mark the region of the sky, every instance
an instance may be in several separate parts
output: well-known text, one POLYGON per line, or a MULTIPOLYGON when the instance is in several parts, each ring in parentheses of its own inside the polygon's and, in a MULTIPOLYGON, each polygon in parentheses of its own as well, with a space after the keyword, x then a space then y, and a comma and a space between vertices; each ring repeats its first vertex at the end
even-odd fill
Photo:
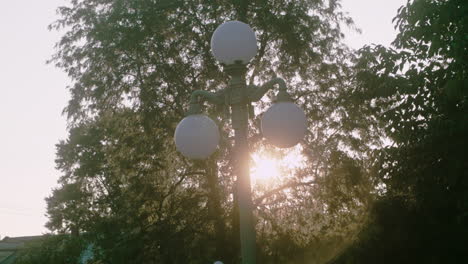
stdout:
MULTIPOLYGON (((66 138, 66 118, 61 114, 69 98, 67 87, 71 82, 64 72, 45 62, 54 52, 54 45, 59 39, 62 32, 48 31, 47 26, 58 18, 55 12, 56 8, 69 2, 64 0, 49 0, 45 1, 29 0, 18 0, 12 1, 0 0, 0 237, 38 235, 48 232, 44 225, 47 220, 45 213, 46 204, 44 198, 49 196, 61 173, 55 169, 55 145, 60 140, 66 138)), ((355 20, 356 26, 362 30, 362 35, 346 30, 346 42, 354 49, 370 43, 389 45, 396 33, 391 22, 397 10, 407 0, 342 0, 343 9, 355 20)))
POLYGON ((65 74, 51 65, 45 65, 46 60, 53 54, 54 44, 59 38, 59 33, 47 31, 47 25, 56 19, 55 10, 64 1, 54 0, 41 1, 27 0, 18 0, 12 1, 0 0, 0 236, 20 236, 41 234, 46 231, 44 225, 46 221, 44 197, 48 196, 57 181, 59 174, 55 169, 54 159, 55 153, 55 144, 66 137, 66 119, 60 115, 68 100, 68 93, 65 88, 70 82, 65 74))

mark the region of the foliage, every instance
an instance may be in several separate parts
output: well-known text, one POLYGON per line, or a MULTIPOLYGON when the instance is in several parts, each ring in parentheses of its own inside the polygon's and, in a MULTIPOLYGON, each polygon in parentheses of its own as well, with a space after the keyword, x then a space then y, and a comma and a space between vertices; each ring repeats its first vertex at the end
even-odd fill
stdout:
POLYGON ((45 236, 37 240, 27 243, 26 246, 19 251, 19 255, 15 262, 17 264, 41 264, 45 263, 54 264, 61 264, 78 263, 81 254, 85 248, 85 244, 83 240, 76 237, 65 235, 45 235, 45 236))
POLYGON ((379 46, 367 47, 361 50, 361 59, 357 66, 360 78, 360 86, 363 91, 375 90, 374 95, 368 98, 369 102, 375 105, 375 112, 386 125, 385 129, 393 143, 380 152, 380 181, 386 187, 382 201, 376 204, 372 219, 355 247, 344 254, 339 263, 463 263, 468 261, 466 249, 468 230, 468 191, 468 157, 468 2, 456 0, 442 1, 427 1, 415 0, 400 8, 395 20, 400 32, 393 44, 396 49, 379 46))
MULTIPOLYGON (((350 64, 355 58, 342 43, 341 24, 352 24, 352 20, 341 13, 338 0, 320 1, 258 0, 254 1, 80 0, 72 0, 70 6, 58 8, 60 18, 50 28, 66 31, 57 46, 57 52, 51 61, 67 72, 73 81, 70 87, 71 99, 65 111, 69 119, 69 137, 57 145, 57 167, 64 173, 59 181, 60 185, 47 200, 49 217, 48 228, 59 233, 87 233, 87 239, 101 249, 95 259, 107 263, 207 263, 220 259, 227 263, 237 263, 239 246, 235 190, 235 177, 232 173, 231 153, 232 147, 227 117, 211 106, 206 109, 223 130, 220 150, 207 161, 188 161, 175 152, 172 136, 177 122, 182 119, 191 91, 199 89, 215 91, 226 85, 228 79, 210 53, 210 38, 216 27, 226 20, 238 19, 249 23, 257 33, 259 52, 248 67, 247 82, 258 84, 278 75, 288 79, 292 95, 305 110, 310 121, 308 133, 300 148, 306 160, 303 167, 287 174, 284 180, 269 188, 254 189, 259 252, 261 263, 305 262, 313 256, 325 260, 335 253, 333 249, 341 247, 359 226, 372 199, 372 149, 379 146, 378 120, 371 114, 373 110, 354 91, 356 78, 350 64)), ((271 148, 262 140, 254 140, 259 132, 259 117, 251 117, 252 132, 251 149, 271 148)), ((271 99, 271 95, 258 106, 261 111, 271 99)))

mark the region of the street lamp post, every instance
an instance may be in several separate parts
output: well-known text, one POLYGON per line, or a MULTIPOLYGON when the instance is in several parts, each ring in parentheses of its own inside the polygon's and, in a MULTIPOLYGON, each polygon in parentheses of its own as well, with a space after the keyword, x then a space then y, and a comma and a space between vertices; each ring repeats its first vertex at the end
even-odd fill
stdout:
POLYGON ((306 130, 306 117, 303 111, 296 105, 292 101, 286 90, 286 82, 280 78, 276 78, 259 87, 254 85, 246 85, 245 76, 247 69, 246 64, 256 55, 257 47, 255 33, 247 24, 237 21, 229 21, 219 26, 214 33, 211 42, 212 54, 224 65, 224 69, 230 76, 228 87, 215 93, 199 90, 192 93, 190 103, 190 108, 186 116, 178 125, 175 132, 175 141, 177 149, 188 158, 197 159, 205 159, 216 150, 219 139, 219 131, 214 121, 201 113, 201 105, 204 100, 214 104, 228 105, 231 109, 232 126, 235 132, 234 155, 234 168, 237 179, 237 193, 239 209, 240 225, 241 255, 243 264, 256 264, 255 247, 255 228, 252 214, 253 210, 249 169, 248 124, 249 107, 252 102, 260 101, 263 95, 275 86, 279 86, 276 103, 263 114, 261 127, 263 135, 270 143, 282 148, 292 147, 298 143, 304 135, 306 130))

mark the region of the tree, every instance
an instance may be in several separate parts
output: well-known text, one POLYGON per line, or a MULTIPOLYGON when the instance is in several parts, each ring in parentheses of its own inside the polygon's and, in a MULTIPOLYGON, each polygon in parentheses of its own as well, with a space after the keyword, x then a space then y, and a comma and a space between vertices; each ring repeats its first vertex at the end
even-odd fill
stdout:
POLYGON ((400 32, 393 43, 394 48, 385 48, 381 46, 366 47, 360 51, 361 59, 357 65, 361 90, 368 95, 368 102, 375 105, 375 111, 386 125, 385 130, 393 143, 380 152, 380 181, 385 187, 383 198, 376 205, 367 229, 361 234, 361 238, 352 249, 348 250, 337 263, 460 263, 468 261, 466 250, 468 227, 467 207, 468 135, 468 2, 455 0, 443 1, 428 1, 414 0, 401 7, 395 19, 396 25, 400 32))
MULTIPOLYGON (((207 263, 221 258, 225 263, 236 263, 238 258, 238 230, 234 176, 231 172, 231 144, 226 116, 216 114, 222 109, 206 108, 222 129, 222 141, 219 151, 208 160, 200 162, 188 161, 175 152, 172 137, 176 124, 183 116, 191 91, 201 89, 214 91, 227 83, 227 77, 211 56, 209 42, 216 27, 225 21, 235 19, 247 22, 256 30, 260 50, 249 67, 248 82, 258 84, 278 75, 290 80, 292 95, 304 108, 310 120, 310 130, 300 148, 307 161, 302 169, 289 173, 285 180, 269 188, 255 190, 256 213, 259 238, 259 259, 264 263, 304 262, 313 255, 324 260, 334 253, 359 224, 372 198, 371 163, 371 148, 380 145, 378 124, 369 107, 354 93, 355 82, 354 73, 350 65, 354 57, 342 43, 341 25, 353 22, 340 11, 339 1, 268 1, 264 0, 250 1, 82 0, 75 0, 67 7, 59 7, 58 12, 61 17, 50 28, 66 31, 57 46, 57 52, 51 61, 66 71, 73 81, 70 87, 71 99, 65 111, 69 119, 69 137, 57 145, 57 166, 63 173, 59 186, 48 199, 49 229, 61 233, 72 232, 77 235, 84 233, 100 249, 97 258, 107 263, 207 263)), ((258 117, 252 117, 252 149, 271 148, 255 134, 260 132, 258 117)), ((272 99, 271 93, 259 108, 272 99)))

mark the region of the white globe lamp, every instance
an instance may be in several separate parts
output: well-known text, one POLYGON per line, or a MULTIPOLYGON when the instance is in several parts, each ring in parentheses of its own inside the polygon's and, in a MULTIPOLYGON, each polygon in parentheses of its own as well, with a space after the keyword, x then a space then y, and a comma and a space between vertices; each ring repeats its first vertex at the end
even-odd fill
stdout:
POLYGON ((175 142, 177 150, 187 157, 193 159, 204 159, 210 156, 216 149, 219 142, 220 136, 218 128, 214 121, 205 115, 199 114, 191 115, 184 118, 177 126, 175 132, 175 142))
POLYGON ((263 115, 261 121, 261 128, 263 135, 267 140, 270 143, 280 148, 289 148, 299 143, 306 133, 307 125, 306 115, 302 109, 292 102, 278 102, 271 106, 263 115))
POLYGON ((237 61, 246 64, 257 54, 257 42, 255 33, 249 25, 239 21, 229 21, 220 25, 213 34, 211 40, 211 47, 213 55, 218 61, 227 65, 233 64, 237 61))

